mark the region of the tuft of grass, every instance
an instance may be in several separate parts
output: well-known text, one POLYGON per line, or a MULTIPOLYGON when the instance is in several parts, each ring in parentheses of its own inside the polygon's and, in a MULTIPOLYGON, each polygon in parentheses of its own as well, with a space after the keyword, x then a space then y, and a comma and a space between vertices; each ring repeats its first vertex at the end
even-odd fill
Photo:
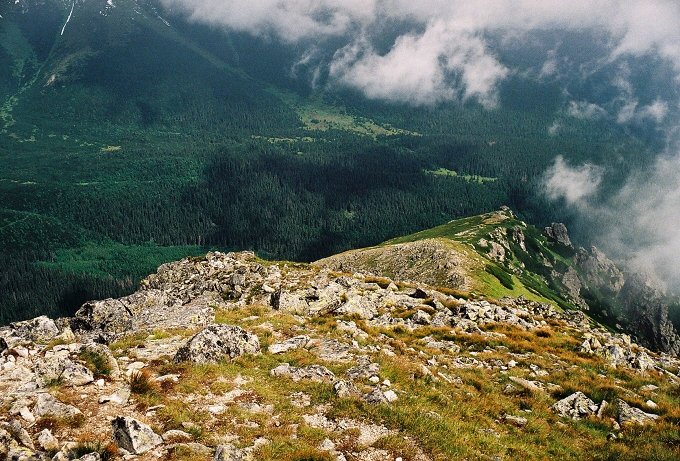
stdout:
POLYGON ((47 417, 43 417, 37 420, 34 427, 39 431, 45 429, 51 430, 52 432, 67 428, 76 429, 83 427, 86 421, 84 414, 66 418, 47 417))
POLYGON ((159 390, 159 386, 152 378, 149 372, 145 370, 133 372, 129 379, 130 389, 133 394, 143 395, 156 394, 159 390))
POLYGON ((80 353, 79 357, 93 373, 97 377, 108 377, 112 372, 111 366, 107 357, 102 354, 89 350, 87 350, 80 353))
POLYGON ((112 461, 118 458, 120 454, 116 445, 112 443, 105 443, 100 440, 97 440, 90 436, 85 436, 84 438, 69 450, 69 457, 72 459, 78 459, 88 454, 97 453, 99 456, 101 461, 112 461))

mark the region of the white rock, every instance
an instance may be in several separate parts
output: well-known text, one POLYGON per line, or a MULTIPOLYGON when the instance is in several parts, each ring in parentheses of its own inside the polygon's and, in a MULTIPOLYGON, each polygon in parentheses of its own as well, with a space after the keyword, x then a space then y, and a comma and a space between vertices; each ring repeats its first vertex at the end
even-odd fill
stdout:
POLYGON ((124 449, 133 454, 143 454, 163 443, 163 439, 151 429, 148 425, 129 417, 117 417, 112 422, 113 437, 119 447, 124 449))
POLYGON ((45 429, 39 433, 37 440, 39 445, 43 450, 48 451, 58 451, 60 447, 58 439, 55 437, 53 435, 49 429, 45 429))
POLYGON ((398 397, 396 393, 392 390, 388 390, 383 393, 385 397, 389 403, 392 403, 398 400, 398 397))

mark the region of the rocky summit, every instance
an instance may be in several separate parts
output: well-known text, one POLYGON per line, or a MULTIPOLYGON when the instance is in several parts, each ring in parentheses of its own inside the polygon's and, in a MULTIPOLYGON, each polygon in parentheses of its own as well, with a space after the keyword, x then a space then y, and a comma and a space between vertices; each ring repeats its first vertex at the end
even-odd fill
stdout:
MULTIPOLYGON (((312 265, 259 260, 253 253, 213 253, 164 265, 128 297, 85 303, 72 318, 52 319, 42 317, 0 328, 0 456, 12 460, 294 460, 605 459, 677 459, 680 455, 680 360, 673 355, 649 350, 627 336, 602 326, 582 311, 522 296, 494 298, 475 292, 470 270, 476 262, 462 256, 444 258, 443 249, 430 241, 420 245, 424 258, 436 254, 441 268, 422 272, 429 283, 417 281, 422 262, 406 244, 370 253, 387 274, 341 270, 326 260, 312 265), (398 259, 407 253, 414 263, 397 269, 398 259), (388 277, 396 271, 407 280, 388 277)), ((363 261, 343 255, 337 266, 359 266, 363 261)), ((603 272, 592 260, 586 264, 593 274, 603 272)), ((563 229, 553 226, 551 232, 565 240, 563 229)))

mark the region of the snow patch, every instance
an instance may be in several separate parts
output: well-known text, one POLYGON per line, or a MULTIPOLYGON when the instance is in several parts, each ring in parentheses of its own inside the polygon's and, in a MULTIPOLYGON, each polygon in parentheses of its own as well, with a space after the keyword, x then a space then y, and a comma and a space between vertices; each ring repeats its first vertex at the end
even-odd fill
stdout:
POLYGON ((67 19, 61 31, 61 34, 59 35, 63 36, 65 29, 67 25, 70 21, 75 7, 76 0, 73 0, 72 7, 67 19))

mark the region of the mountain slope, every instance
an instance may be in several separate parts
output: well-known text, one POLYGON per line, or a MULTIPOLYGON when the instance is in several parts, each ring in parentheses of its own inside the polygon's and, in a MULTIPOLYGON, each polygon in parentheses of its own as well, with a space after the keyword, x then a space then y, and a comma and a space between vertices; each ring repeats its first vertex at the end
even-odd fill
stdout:
MULTIPOLYGON (((617 159, 605 184, 615 186, 628 172, 645 166, 653 152, 632 132, 610 120, 580 120, 565 113, 566 98, 556 81, 525 83, 519 75, 502 86, 500 107, 490 111, 474 103, 416 107, 371 101, 330 84, 310 85, 304 69, 294 76, 291 64, 300 60, 300 48, 247 34, 202 26, 152 0, 24 0, 0 2, 0 293, 0 324, 47 313, 52 316, 72 315, 86 299, 128 295, 148 271, 169 260, 213 250, 249 249, 269 258, 311 261, 353 248, 369 246, 461 217, 486 212, 507 203, 535 223, 552 222, 563 210, 540 194, 541 177, 558 151, 574 162, 590 161, 607 166, 608 159, 617 159), (560 132, 549 131, 559 120, 560 132)), ((539 292, 543 281, 520 280, 516 294, 534 295, 524 284, 539 292)), ((478 270, 478 278, 488 277, 484 290, 498 289, 494 276, 478 270)), ((559 32, 549 42, 560 43, 559 32)))
POLYGON ((130 297, 85 303, 75 317, 53 321, 44 317, 0 329, 0 455, 38 459, 104 459, 233 460, 373 460, 526 459, 678 459, 679 359, 654 353, 631 342, 629 337, 602 330, 579 311, 562 312, 546 304, 511 298, 492 302, 466 299, 426 285, 331 271, 305 264, 263 261, 250 253, 212 253, 162 266, 130 297))
POLYGON ((636 334, 641 342, 649 347, 678 355, 680 351, 680 338, 668 317, 669 306, 672 301, 648 280, 638 274, 625 274, 597 248, 574 248, 564 225, 556 223, 542 231, 520 220, 507 207, 496 212, 453 221, 438 227, 388 241, 376 247, 351 251, 315 262, 321 267, 348 272, 358 271, 389 276, 458 290, 492 298, 523 296, 531 300, 554 303, 565 309, 582 309, 604 324, 636 334))

